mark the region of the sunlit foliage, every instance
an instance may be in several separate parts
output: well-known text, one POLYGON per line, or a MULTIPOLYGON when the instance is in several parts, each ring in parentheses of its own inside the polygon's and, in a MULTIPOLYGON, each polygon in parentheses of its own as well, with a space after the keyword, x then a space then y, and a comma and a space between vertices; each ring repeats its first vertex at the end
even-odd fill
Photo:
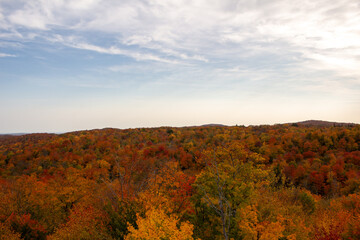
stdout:
POLYGON ((21 136, 0 136, 0 239, 208 239, 279 239, 283 240, 322 239, 360 239, 360 125, 332 126, 304 126, 296 124, 261 126, 207 127, 132 129, 125 130, 107 129, 75 132, 57 135, 53 134, 33 134, 21 136))

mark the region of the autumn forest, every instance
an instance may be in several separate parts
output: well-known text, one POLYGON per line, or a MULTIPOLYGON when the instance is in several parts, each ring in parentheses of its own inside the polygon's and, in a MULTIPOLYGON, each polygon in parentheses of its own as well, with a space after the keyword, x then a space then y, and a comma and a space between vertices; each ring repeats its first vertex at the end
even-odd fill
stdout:
POLYGON ((19 136, 0 136, 0 239, 46 239, 50 240, 71 239, 125 239, 129 240, 152 239, 176 239, 180 240, 199 239, 293 240, 310 239, 321 240, 360 239, 360 125, 318 125, 280 124, 253 126, 210 126, 175 128, 170 127, 127 129, 107 129, 71 132, 63 134, 30 134, 19 136))

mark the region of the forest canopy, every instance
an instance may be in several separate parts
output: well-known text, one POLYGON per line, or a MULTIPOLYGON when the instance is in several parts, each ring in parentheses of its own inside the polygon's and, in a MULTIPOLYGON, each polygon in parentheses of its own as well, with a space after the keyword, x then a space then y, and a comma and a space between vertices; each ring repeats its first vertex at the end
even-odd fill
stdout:
POLYGON ((1 136, 0 141, 0 239, 195 239, 282 239, 360 239, 360 125, 317 126, 300 124, 284 124, 269 126, 211 126, 175 128, 170 127, 129 129, 125 130, 111 129, 80 131, 62 134, 31 134, 20 136, 1 136))

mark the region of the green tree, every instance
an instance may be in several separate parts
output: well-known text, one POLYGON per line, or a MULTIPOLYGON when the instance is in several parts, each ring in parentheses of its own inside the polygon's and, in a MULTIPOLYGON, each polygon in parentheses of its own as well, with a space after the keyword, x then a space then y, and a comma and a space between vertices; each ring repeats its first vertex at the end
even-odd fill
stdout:
POLYGON ((236 226, 235 219, 238 210, 249 204, 254 189, 264 184, 268 184, 267 180, 268 172, 260 168, 264 160, 260 155, 251 152, 247 150, 239 143, 234 142, 226 147, 221 146, 204 153, 207 163, 206 167, 198 176, 195 184, 197 191, 201 198, 201 202, 211 208, 220 219, 221 228, 221 232, 225 240, 232 238, 239 239, 241 234, 236 226))

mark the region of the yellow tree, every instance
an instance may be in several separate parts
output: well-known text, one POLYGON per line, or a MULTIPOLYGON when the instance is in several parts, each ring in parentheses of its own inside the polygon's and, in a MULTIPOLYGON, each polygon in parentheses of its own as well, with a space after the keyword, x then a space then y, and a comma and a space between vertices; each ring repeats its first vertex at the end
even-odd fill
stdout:
POLYGON ((179 223, 179 219, 173 215, 168 216, 163 210, 154 208, 147 211, 144 218, 138 215, 137 220, 138 229, 136 229, 131 225, 128 226, 129 233, 126 237, 125 240, 170 240, 174 239, 179 240, 192 240, 193 230, 193 225, 187 222, 179 223))
MULTIPOLYGON (((255 206, 249 205, 248 206, 240 210, 238 214, 240 221, 238 222, 239 228, 242 232, 244 240, 277 240, 284 237, 283 233, 285 229, 284 223, 286 219, 279 215, 278 215, 275 221, 265 221, 259 222, 259 213, 255 206)), ((288 236, 287 239, 292 239, 291 236, 288 236)))

